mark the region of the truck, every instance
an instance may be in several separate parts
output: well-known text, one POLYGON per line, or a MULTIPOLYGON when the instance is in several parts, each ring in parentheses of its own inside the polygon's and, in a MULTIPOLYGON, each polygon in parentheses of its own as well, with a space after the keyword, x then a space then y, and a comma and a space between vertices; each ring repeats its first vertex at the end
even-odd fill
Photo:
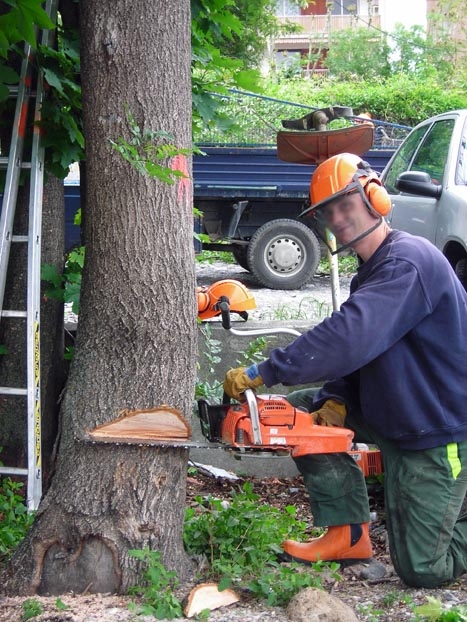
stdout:
MULTIPOLYGON (((193 178, 194 206, 203 214, 195 220, 195 230, 203 241, 194 242, 197 252, 204 250, 231 252, 239 265, 253 274, 262 286, 273 289, 299 289, 312 279, 321 258, 326 249, 309 226, 300 220, 299 215, 307 205, 309 198, 309 184, 316 165, 285 161, 278 156, 277 135, 282 128, 282 119, 290 119, 313 113, 317 108, 273 98, 232 90, 231 95, 223 99, 228 115, 239 120, 239 129, 228 134, 221 132, 205 133, 197 137, 197 145, 201 152, 193 155, 193 178), (247 118, 247 127, 242 126, 242 119, 247 118)), ((374 130, 374 141, 363 156, 377 172, 381 172, 411 127, 371 119, 374 130)), ((65 184, 65 198, 67 209, 67 244, 74 243, 79 235, 79 229, 73 225, 73 214, 79 204, 79 181, 65 184)))
MULTIPOLYGON (((207 250, 221 250, 231 252, 239 265, 253 274, 262 286, 274 289, 299 289, 312 279, 320 259, 326 249, 309 226, 300 220, 299 215, 308 204, 310 181, 316 166, 283 159, 277 147, 278 134, 285 128, 316 130, 320 128, 301 127, 303 123, 322 110, 305 105, 232 90, 232 101, 226 101, 231 117, 242 117, 240 106, 247 106, 247 115, 256 120, 253 137, 249 121, 249 134, 229 135, 201 136, 197 143, 203 154, 195 154, 193 159, 194 205, 203 213, 197 224, 197 230, 205 235, 201 248, 207 250)), ((362 156, 380 174, 411 127, 370 119, 373 130, 373 142, 362 156)), ((362 121, 352 113, 345 118, 349 123, 362 121)), ((330 107, 324 110, 328 116, 330 111, 345 107, 330 107)), ((329 125, 330 132, 336 128, 331 125, 340 119, 332 119, 329 125)))
POLYGON ((467 109, 446 112, 430 118, 418 124, 407 136, 395 152, 382 172, 381 179, 391 197, 393 208, 387 220, 392 228, 402 230, 428 239, 445 255, 463 285, 467 290, 467 109))
MULTIPOLYGON (((219 250, 231 252, 239 265, 253 274, 262 286, 273 289, 299 289, 312 279, 324 249, 312 229, 299 219, 299 215, 308 204, 310 180, 315 169, 314 165, 297 164, 281 161, 275 147, 242 147, 200 146, 205 155, 195 155, 193 163, 194 195, 194 205, 203 213, 198 222, 198 230, 208 236, 208 240, 202 243, 202 250, 219 250)), ((381 172, 393 153, 395 149, 373 149, 362 155, 376 171, 381 172)))

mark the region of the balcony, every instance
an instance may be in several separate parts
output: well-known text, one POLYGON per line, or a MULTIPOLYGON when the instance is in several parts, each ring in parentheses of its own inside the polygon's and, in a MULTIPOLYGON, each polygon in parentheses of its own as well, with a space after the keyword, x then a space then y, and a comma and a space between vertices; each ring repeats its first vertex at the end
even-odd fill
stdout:
POLYGON ((367 26, 371 23, 372 27, 381 28, 381 20, 379 15, 374 15, 370 17, 366 15, 299 15, 301 16, 278 17, 279 22, 285 24, 286 21, 302 26, 303 32, 284 35, 276 40, 274 45, 275 49, 300 49, 307 48, 311 44, 321 44, 326 43, 331 33, 353 27, 367 26))

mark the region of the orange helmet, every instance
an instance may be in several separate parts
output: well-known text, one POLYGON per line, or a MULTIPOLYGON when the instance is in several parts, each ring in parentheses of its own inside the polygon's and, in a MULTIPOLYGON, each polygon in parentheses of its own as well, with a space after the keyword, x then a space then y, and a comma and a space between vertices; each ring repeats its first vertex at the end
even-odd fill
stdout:
POLYGON ((220 299, 229 301, 230 312, 238 313, 246 319, 248 317, 247 310, 256 309, 256 303, 254 298, 243 284, 235 280, 226 279, 216 282, 209 286, 197 287, 196 291, 197 295, 198 311, 198 317, 202 320, 206 320, 221 314, 219 303, 220 299))
POLYGON ((377 212, 377 216, 386 216, 391 208, 391 202, 387 191, 383 188, 376 172, 371 169, 368 163, 363 161, 360 157, 349 153, 342 153, 329 158, 317 167, 311 179, 310 192, 311 206, 304 211, 300 216, 307 215, 313 216, 316 211, 324 205, 342 195, 354 192, 360 192, 365 202, 371 211, 377 212))

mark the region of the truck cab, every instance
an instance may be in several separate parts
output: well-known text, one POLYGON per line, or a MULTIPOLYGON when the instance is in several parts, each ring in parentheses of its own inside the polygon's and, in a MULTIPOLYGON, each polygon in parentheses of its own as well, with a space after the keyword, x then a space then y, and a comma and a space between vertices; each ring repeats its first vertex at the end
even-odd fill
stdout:
POLYGON ((439 248, 447 258, 466 289, 467 289, 467 110, 457 110, 438 115, 420 123, 410 133, 394 154, 383 171, 381 178, 391 197, 393 208, 387 220, 392 228, 402 230, 426 238, 439 248))

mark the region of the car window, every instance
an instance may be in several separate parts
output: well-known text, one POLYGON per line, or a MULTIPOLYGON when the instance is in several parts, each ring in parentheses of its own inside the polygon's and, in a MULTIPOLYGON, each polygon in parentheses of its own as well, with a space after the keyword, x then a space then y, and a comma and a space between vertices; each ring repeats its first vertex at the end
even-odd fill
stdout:
POLYGON ((457 162, 455 183, 458 185, 467 185, 467 119, 464 124, 457 162))
POLYGON ((425 137, 410 166, 410 170, 424 172, 428 173, 433 183, 440 184, 442 183, 445 167, 448 160, 448 153, 451 141, 452 132, 455 124, 455 119, 446 119, 434 123, 425 137))
POLYGON ((413 130, 409 135, 401 147, 392 163, 387 175, 384 180, 384 183, 389 193, 395 194, 399 193, 395 186, 396 178, 403 172, 409 170, 411 161, 416 150, 427 130, 427 126, 423 126, 423 127, 413 130))
POLYGON ((434 184, 441 184, 448 155, 452 132, 455 124, 455 119, 443 119, 429 126, 424 126, 412 132, 404 143, 392 164, 384 183, 390 193, 395 194, 399 193, 395 186, 396 179, 403 171, 418 171, 428 173, 434 184))

